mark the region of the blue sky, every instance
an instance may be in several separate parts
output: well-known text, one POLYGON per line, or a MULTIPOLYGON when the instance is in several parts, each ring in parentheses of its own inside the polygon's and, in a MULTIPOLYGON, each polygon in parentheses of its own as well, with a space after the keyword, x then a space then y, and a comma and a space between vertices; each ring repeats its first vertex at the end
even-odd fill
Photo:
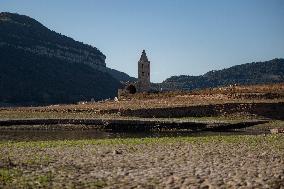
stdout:
POLYGON ((151 63, 152 72, 151 77, 152 82, 159 82, 173 75, 199 75, 211 70, 227 68, 233 65, 256 61, 263 61, 275 58, 284 58, 284 0, 79 0, 0 0, 0 12, 14 12, 27 15, 34 18, 53 30, 98 48, 107 56, 107 66, 127 73, 133 76, 137 76, 137 65, 141 52, 145 48, 151 63))

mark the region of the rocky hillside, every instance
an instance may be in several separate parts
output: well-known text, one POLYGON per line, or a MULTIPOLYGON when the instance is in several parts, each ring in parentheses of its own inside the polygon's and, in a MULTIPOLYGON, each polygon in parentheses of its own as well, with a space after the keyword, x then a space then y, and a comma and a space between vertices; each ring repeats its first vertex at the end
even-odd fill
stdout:
POLYGON ((157 86, 166 90, 187 90, 208 88, 221 86, 234 85, 234 84, 245 85, 261 84, 276 83, 284 82, 284 59, 273 59, 273 60, 262 62, 256 62, 239 65, 231 67, 230 68, 216 71, 211 71, 203 75, 199 76, 190 76, 184 75, 178 76, 174 76, 167 79, 162 83, 157 86))
POLYGON ((0 16, 0 43, 1 47, 7 46, 33 53, 46 56, 53 57, 70 62, 79 63, 84 63, 92 65, 99 67, 106 67, 105 60, 105 55, 100 52, 97 48, 78 42, 70 38, 50 30, 35 20, 26 16, 8 13, 1 13, 0 16))
POLYGON ((119 80, 129 80, 133 79, 126 74, 106 67, 105 59, 105 55, 96 48, 79 42, 50 30, 35 20, 29 17, 16 14, 6 13, 0 13, 0 104, 19 105, 36 105, 56 103, 72 103, 83 100, 89 100, 93 98, 97 100, 116 96, 117 90, 120 86, 119 80))
POLYGON ((93 68, 108 73, 118 80, 121 81, 132 81, 136 79, 124 73, 113 69, 107 68, 105 62, 106 56, 95 47, 90 46, 74 40, 73 39, 60 34, 50 30, 37 21, 27 16, 9 13, 0 13, 0 47, 4 47, 7 46, 31 52, 39 55, 43 55, 51 57, 55 57, 62 60, 75 63, 83 63, 89 65, 93 68))

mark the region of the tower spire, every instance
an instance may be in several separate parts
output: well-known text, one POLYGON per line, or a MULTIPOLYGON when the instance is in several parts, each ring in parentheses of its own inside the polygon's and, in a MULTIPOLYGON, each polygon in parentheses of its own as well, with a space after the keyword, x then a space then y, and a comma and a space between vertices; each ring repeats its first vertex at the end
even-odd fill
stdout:
POLYGON ((140 56, 140 61, 138 62, 148 62, 148 58, 144 49, 142 52, 141 58, 140 56))

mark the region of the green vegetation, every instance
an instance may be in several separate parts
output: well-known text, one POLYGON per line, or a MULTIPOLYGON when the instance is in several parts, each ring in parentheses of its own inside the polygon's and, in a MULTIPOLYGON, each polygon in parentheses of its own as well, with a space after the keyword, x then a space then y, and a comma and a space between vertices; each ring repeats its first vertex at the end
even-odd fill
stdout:
MULTIPOLYGON (((17 111, 0 111, 0 119, 29 119, 33 118, 40 119, 56 119, 54 118, 62 119, 66 118, 74 119, 79 118, 77 119, 90 118, 95 118, 99 116, 94 112, 75 113, 69 112, 54 112, 56 111, 49 112, 45 112, 27 111, 19 111, 15 110, 17 111)), ((106 117, 108 116, 106 115, 105 115, 106 117)), ((102 116, 101 114, 100 117, 102 116)))
POLYGON ((239 65, 231 67, 230 68, 216 71, 211 71, 203 75, 199 76, 188 76, 184 75, 171 77, 165 80, 160 86, 165 89, 177 89, 181 90, 183 89, 187 90, 208 88, 221 86, 225 86, 237 84, 242 85, 248 85, 270 83, 277 83, 284 82, 284 59, 273 59, 273 60, 262 62, 256 62, 239 65))
POLYGON ((177 121, 231 121, 229 122, 236 121, 240 121, 253 119, 257 119, 259 117, 254 116, 236 115, 216 116, 206 117, 192 117, 170 118, 150 118, 128 117, 122 117, 117 114, 98 114, 97 112, 93 111, 88 111, 88 110, 80 112, 56 111, 38 111, 20 110, 14 109, 16 110, 0 110, 0 119, 20 119, 18 120, 25 119, 80 119, 103 118, 108 118, 127 119, 132 120, 130 119, 149 120, 149 119, 154 120, 177 121))
MULTIPOLYGON (((205 170, 208 165, 215 171, 222 172, 226 166, 227 176, 229 172, 236 171, 242 171, 239 165, 255 163, 252 167, 259 166, 261 172, 267 169, 265 162, 280 163, 283 156, 284 144, 284 135, 262 135, 260 136, 217 136, 195 137, 180 137, 148 138, 139 139, 135 138, 121 139, 80 140, 26 142, 0 142, 0 159, 1 163, 0 174, 0 188, 9 188, 13 187, 20 188, 101 188, 115 184, 120 184, 116 187, 125 187, 134 182, 139 185, 155 187, 162 184, 164 176, 160 176, 160 174, 170 174, 167 167, 179 172, 184 170, 183 166, 195 165, 199 169, 205 170), (150 171, 158 169, 162 170, 152 172, 150 171), (225 163, 220 167, 213 167, 225 163), (155 174, 149 177, 148 173, 155 174), (135 173, 129 177, 130 172, 135 173), (213 159, 216 164, 212 165, 213 159), (263 162, 258 164, 255 161, 263 162), (129 178, 135 179, 135 182, 129 178)), ((277 176, 271 176, 269 186, 281 186, 276 173, 272 173, 277 176)), ((281 170, 281 165, 274 167, 276 171, 281 170)), ((242 172, 242 176, 247 177, 246 173, 242 172)), ((187 171, 194 170, 191 166, 187 171)), ((186 171, 185 175, 189 175, 186 171)))
POLYGON ((95 70, 85 64, 71 63, 59 59, 31 53, 21 50, 8 47, 0 47, 0 92, 0 102, 11 104, 34 105, 55 103, 75 103, 79 101, 90 100, 93 98, 96 100, 108 98, 115 96, 120 83, 109 75, 105 73, 95 70))
POLYGON ((88 145, 127 145, 150 144, 156 144, 181 143, 185 142, 188 143, 244 143, 250 145, 258 143, 268 142, 269 143, 273 143, 277 142, 280 146, 284 147, 284 136, 282 135, 255 136, 245 135, 235 135, 233 136, 210 136, 202 137, 204 136, 198 137, 173 137, 151 138, 123 138, 107 139, 85 140, 75 140, 53 141, 42 141, 16 142, 8 141, 0 142, 0 148, 7 147, 12 148, 10 147, 21 148, 38 148, 40 149, 58 147, 65 147, 80 146, 82 147, 88 145))
POLYGON ((15 169, 0 168, 0 184, 1 182, 3 183, 10 184, 12 183, 14 178, 20 176, 21 174, 21 172, 15 169))
POLYGON ((50 187, 51 182, 53 178, 54 177, 50 171, 44 174, 36 175, 28 177, 25 176, 23 172, 17 169, 0 168, 0 186, 7 188, 46 188, 50 187))

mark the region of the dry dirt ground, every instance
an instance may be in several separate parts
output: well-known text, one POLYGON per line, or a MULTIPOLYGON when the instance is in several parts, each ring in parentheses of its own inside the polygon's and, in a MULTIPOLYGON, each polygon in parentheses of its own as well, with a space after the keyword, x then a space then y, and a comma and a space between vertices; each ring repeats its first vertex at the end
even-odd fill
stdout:
MULTIPOLYGON (((284 137, 282 133, 277 135, 243 136, 219 136, 160 138, 128 139, 78 140, 34 142, 14 142, 4 141, 0 142, 0 188, 284 188, 284 137)), ((118 101, 110 100, 101 102, 73 105, 56 105, 43 107, 7 108, 0 109, 0 119, 53 118, 93 118, 104 117, 116 118, 123 117, 119 114, 119 110, 132 110, 177 107, 188 107, 202 105, 233 103, 273 103, 280 103, 279 107, 283 109, 284 95, 284 83, 274 85, 246 86, 242 87, 238 86, 197 91, 188 93, 178 92, 159 94, 143 94, 122 98, 118 101)), ((235 119, 248 120, 252 118, 259 118, 258 115, 252 115, 240 110, 233 115, 222 115, 218 117, 207 117, 195 118, 184 117, 180 119, 214 120, 235 119)), ((283 120, 271 119, 269 123, 255 126, 254 129, 284 128, 283 120)), ((279 116, 282 112, 276 112, 279 116)))
MULTIPOLYGON (((144 110, 156 108, 192 107, 194 106, 219 105, 231 103, 243 103, 250 106, 250 104, 269 103, 284 103, 284 83, 279 84, 244 86, 235 86, 209 89, 187 92, 173 92, 150 94, 138 94, 122 97, 117 101, 111 100, 113 99, 97 102, 87 102, 70 105, 55 105, 40 107, 6 108, 0 108, 0 119, 13 119, 36 118, 84 118, 107 117, 114 118, 121 117, 120 112, 130 110, 144 110)), ((246 112, 238 111, 237 114, 246 114, 246 112)))
POLYGON ((280 135, 254 136, 228 136, 161 138, 129 139, 115 139, 71 141, 29 142, 18 142, 14 143, 4 142, 0 144, 0 188, 284 188, 284 136, 280 135))

